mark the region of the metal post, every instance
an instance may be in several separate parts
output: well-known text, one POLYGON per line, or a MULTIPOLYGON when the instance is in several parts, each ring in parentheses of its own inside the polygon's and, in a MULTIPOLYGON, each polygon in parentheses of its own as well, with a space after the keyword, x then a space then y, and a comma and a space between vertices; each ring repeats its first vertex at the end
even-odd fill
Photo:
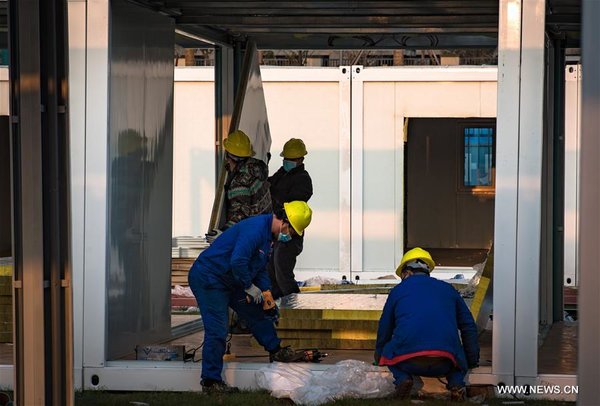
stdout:
POLYGON ((565 144, 565 128, 564 124, 565 110, 565 51, 561 40, 554 40, 554 120, 553 141, 554 145, 553 152, 553 233, 553 250, 552 267, 553 271, 552 314, 553 322, 561 321, 563 317, 564 255, 564 216, 565 144))
POLYGON ((72 377, 71 283, 70 272, 69 163, 67 105, 66 2, 62 0, 47 2, 36 0, 15 0, 9 4, 11 93, 11 140, 13 179, 12 193, 14 206, 13 225, 13 240, 15 264, 14 278, 16 375, 16 399, 19 404, 73 404, 72 377))
POLYGON ((508 385, 513 377, 527 380, 537 377, 537 355, 541 227, 541 196, 543 120, 544 70, 544 36, 545 0, 500 0, 499 33, 497 155, 495 248, 493 358, 493 372, 508 385))
POLYGON ((221 172, 223 152, 222 141, 227 136, 230 126, 234 104, 234 55, 232 47, 217 46, 215 49, 215 79, 214 83, 215 89, 215 113, 216 117, 215 140, 216 144, 215 171, 215 184, 219 184, 219 177, 221 172))
POLYGON ((600 107, 600 23, 600 3, 596 0, 584 0, 582 14, 582 59, 583 63, 582 108, 581 156, 580 165, 581 196, 579 239, 580 243, 579 259, 580 263, 579 318, 579 344, 578 375, 580 388, 578 401, 579 405, 596 405, 600 396, 600 386, 597 382, 600 378, 600 319, 597 312, 600 307, 600 274, 597 269, 600 262, 600 251, 597 246, 600 239, 600 185, 597 180, 600 169, 600 107))

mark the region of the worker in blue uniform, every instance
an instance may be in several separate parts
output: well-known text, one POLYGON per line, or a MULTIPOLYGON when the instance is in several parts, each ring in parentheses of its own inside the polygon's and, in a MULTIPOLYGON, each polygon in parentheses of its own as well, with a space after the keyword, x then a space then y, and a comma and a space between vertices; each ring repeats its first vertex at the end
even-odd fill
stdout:
POLYGON ((452 401, 460 401, 466 398, 465 378, 467 371, 478 366, 480 351, 476 324, 468 308, 460 295, 451 285, 429 276, 436 265, 428 251, 419 248, 415 248, 405 253, 396 271, 402 282, 391 290, 386 302, 379 324, 374 357, 377 365, 387 365, 394 377, 396 388, 395 395, 399 398, 409 398, 413 383, 413 376, 445 376, 452 401))
POLYGON ((228 331, 228 307, 232 308, 240 317, 246 321, 251 332, 256 339, 270 354, 271 361, 290 361, 294 352, 291 348, 281 346, 272 321, 263 310, 263 292, 269 291, 271 283, 266 268, 269 258, 272 242, 288 240, 295 234, 301 235, 310 223, 312 215, 312 211, 306 202, 294 201, 285 204, 281 217, 271 214, 258 215, 243 220, 224 231, 209 247, 198 256, 189 273, 189 283, 198 303, 204 326, 204 341, 202 353, 201 384, 204 392, 227 392, 234 390, 223 382, 221 375, 228 331))

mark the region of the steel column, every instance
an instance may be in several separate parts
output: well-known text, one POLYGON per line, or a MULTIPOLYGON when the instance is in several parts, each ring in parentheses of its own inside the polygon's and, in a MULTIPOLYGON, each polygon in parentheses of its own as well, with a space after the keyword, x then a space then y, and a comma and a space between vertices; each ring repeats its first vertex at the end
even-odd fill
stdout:
POLYGON ((224 152, 222 143, 228 134, 229 129, 233 112, 234 102, 234 56, 233 47, 217 46, 215 49, 215 101, 216 128, 215 135, 216 139, 215 176, 215 184, 219 184, 219 177, 221 173, 221 168, 223 164, 223 154, 224 152))
POLYGON ((600 307, 600 274, 597 269, 600 262, 600 250, 597 245, 600 240, 600 187, 598 175, 600 171, 600 103, 600 23, 600 3, 596 0, 583 0, 582 55, 583 66, 582 105, 582 120, 580 173, 581 189, 580 223, 579 234, 580 250, 579 255, 581 280, 579 294, 579 362, 578 367, 580 391, 578 400, 580 405, 596 405, 600 396, 600 386, 598 382, 600 377, 600 321, 598 314, 600 307))
POLYGON ((564 252, 564 214, 565 206, 564 201, 565 179, 565 62, 565 52, 562 40, 554 40, 554 47, 554 101, 553 110, 554 114, 553 145, 553 216, 553 247, 552 268, 553 272, 552 311, 552 321, 557 322, 563 320, 564 252))
MULTIPOLYGON (((351 127, 350 131, 351 149, 351 273, 359 272, 363 272, 363 189, 364 175, 363 156, 364 150, 363 135, 363 82, 361 74, 364 66, 356 65, 351 67, 351 95, 350 99, 351 107, 351 127)), ((359 278, 359 274, 351 276, 354 278, 359 278)))
POLYGON ((69 155, 67 105, 67 68, 66 1, 41 2, 36 0, 17 0, 10 3, 11 105, 11 128, 14 214, 13 219, 15 325, 16 377, 16 401, 20 404, 73 404, 72 377, 72 352, 69 193, 69 155))
POLYGON ((544 26, 545 0, 522 1, 516 0, 500 0, 498 95, 497 182, 496 203, 494 297, 493 372, 509 383, 512 377, 530 379, 537 377, 537 354, 540 258, 542 152, 543 126, 544 64, 544 26))

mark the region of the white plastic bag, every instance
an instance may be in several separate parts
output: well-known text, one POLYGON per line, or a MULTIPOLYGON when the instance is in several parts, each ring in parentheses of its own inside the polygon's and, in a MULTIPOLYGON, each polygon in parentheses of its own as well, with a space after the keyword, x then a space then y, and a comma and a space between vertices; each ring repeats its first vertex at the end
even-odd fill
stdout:
POLYGON ((276 363, 261 369, 257 373, 257 380, 258 386, 271 392, 273 397, 289 397, 297 404, 313 406, 323 404, 340 398, 356 398, 360 399, 385 397, 394 392, 393 379, 386 369, 355 360, 341 361, 321 372, 311 371, 307 368, 309 364, 286 364, 276 363))
POLYGON ((280 398, 290 398, 291 392, 305 385, 310 379, 313 373, 309 368, 309 364, 304 364, 284 363, 276 362, 260 369, 255 375, 258 387, 269 391, 273 397, 280 398))

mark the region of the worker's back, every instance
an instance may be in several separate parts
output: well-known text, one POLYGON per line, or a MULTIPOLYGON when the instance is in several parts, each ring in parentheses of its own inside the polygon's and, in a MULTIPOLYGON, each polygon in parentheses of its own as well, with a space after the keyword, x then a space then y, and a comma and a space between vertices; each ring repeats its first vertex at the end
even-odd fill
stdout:
POLYGON ((407 355, 422 352, 440 351, 452 354, 459 366, 466 369, 465 349, 471 358, 478 358, 479 350, 476 325, 466 305, 456 290, 450 285, 424 274, 416 274, 407 278, 390 292, 380 323, 378 338, 384 343, 381 354, 389 360, 394 359, 399 360, 407 355), (465 346, 464 351, 459 334, 458 329, 462 330, 462 335, 465 346))

